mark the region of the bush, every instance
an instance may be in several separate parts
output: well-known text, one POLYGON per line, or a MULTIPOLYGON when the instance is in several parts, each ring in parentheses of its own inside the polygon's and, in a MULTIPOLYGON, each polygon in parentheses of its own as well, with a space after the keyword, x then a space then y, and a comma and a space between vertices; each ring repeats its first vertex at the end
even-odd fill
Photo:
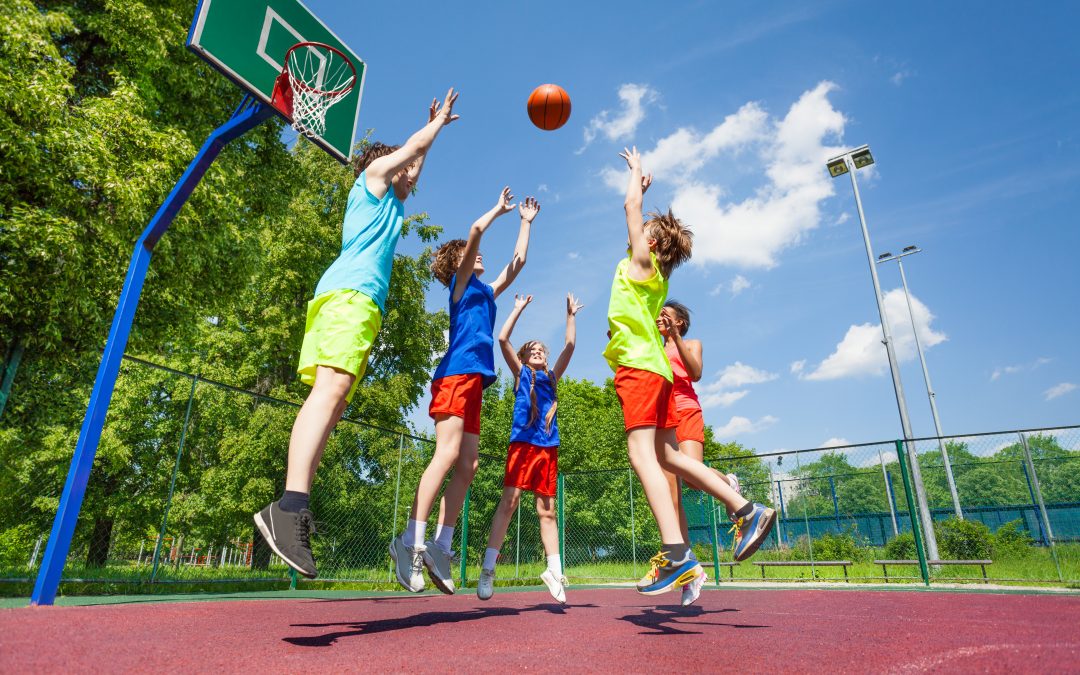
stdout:
POLYGON ((895 560, 909 560, 917 558, 914 535, 910 532, 903 532, 895 537, 886 544, 885 549, 885 558, 895 560))
POLYGON ((967 559, 985 559, 991 556, 993 549, 993 535, 985 524, 977 521, 952 518, 934 524, 939 547, 939 552, 943 558, 956 560, 967 559))
POLYGON ((812 544, 814 559, 821 560, 842 560, 861 561, 872 557, 870 550, 859 545, 854 536, 848 531, 840 534, 826 533, 815 539, 812 544))
POLYGON ((994 558, 1024 557, 1033 543, 1033 539, 1024 527, 1022 519, 1017 519, 1001 525, 993 536, 992 545, 994 558))

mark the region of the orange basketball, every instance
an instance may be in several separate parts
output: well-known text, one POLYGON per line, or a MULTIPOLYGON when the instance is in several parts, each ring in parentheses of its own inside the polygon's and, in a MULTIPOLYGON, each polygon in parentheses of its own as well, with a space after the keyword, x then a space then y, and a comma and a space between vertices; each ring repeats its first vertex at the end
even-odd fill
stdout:
POLYGON ((550 84, 545 84, 538 87, 530 94, 527 105, 529 117, 533 124, 543 130, 554 130, 560 128, 568 121, 571 110, 571 104, 570 99, 566 91, 558 85, 550 84))

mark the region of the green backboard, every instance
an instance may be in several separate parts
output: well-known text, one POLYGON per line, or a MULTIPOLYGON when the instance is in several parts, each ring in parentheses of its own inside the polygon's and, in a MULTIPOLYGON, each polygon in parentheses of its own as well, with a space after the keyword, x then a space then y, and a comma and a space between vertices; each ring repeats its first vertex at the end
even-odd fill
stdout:
POLYGON ((285 55, 289 48, 298 42, 321 42, 337 48, 347 55, 356 69, 357 79, 352 91, 326 112, 326 133, 311 139, 342 162, 348 162, 356 132, 366 70, 362 60, 298 0, 200 0, 188 37, 187 46, 242 88, 269 105, 272 97, 275 80, 283 68, 285 55))

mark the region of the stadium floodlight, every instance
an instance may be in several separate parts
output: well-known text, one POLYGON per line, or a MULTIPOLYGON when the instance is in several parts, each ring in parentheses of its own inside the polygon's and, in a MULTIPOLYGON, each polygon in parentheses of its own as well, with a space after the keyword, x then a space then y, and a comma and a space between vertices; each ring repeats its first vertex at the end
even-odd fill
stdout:
POLYGON ((907 453, 909 460, 922 527, 926 544, 928 558, 934 560, 940 559, 931 515, 914 444, 900 373, 879 282, 874 256, 855 174, 858 169, 871 165, 875 162, 868 145, 862 145, 839 155, 827 161, 826 166, 833 178, 846 174, 850 175, 860 223, 883 333, 883 342, 887 355, 907 453))
POLYGON ((894 256, 888 252, 878 257, 878 264, 895 260, 898 264, 903 286, 916 346, 923 373, 940 451, 955 512, 958 519, 963 519, 963 515, 948 454, 943 438, 943 433, 936 404, 936 395, 932 386, 925 357, 918 334, 918 328, 913 310, 910 294, 901 258, 923 251, 913 244, 904 248, 901 254, 894 256))

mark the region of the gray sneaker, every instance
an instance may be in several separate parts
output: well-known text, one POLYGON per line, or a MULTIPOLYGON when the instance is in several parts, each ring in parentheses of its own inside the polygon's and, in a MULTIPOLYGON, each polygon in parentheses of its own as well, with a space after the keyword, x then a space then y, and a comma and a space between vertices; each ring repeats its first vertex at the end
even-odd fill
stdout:
POLYGON ((493 586, 495 578, 495 570, 482 569, 480 575, 477 587, 477 597, 481 600, 487 600, 491 598, 493 594, 493 586))
POLYGON ((431 580, 438 589, 445 594, 451 595, 455 593, 455 586, 452 576, 453 572, 452 563, 454 556, 444 551, 442 547, 433 541, 425 541, 425 549, 422 554, 423 564, 427 569, 431 580))
POLYGON ((397 536, 390 544, 389 551, 394 563, 395 573, 397 580, 402 587, 411 592, 418 593, 424 590, 425 584, 423 574, 423 554, 425 550, 424 546, 409 547, 404 544, 403 536, 397 536))
POLYGON ((567 581, 565 577, 561 575, 557 577, 550 569, 545 569, 539 578, 544 582, 553 598, 561 604, 566 604, 565 586, 567 585, 567 581))
POLYGON ((312 511, 303 508, 298 512, 282 511, 277 502, 273 502, 253 516, 257 528, 272 550, 288 565, 307 578, 315 578, 317 574, 314 557, 310 545, 310 535, 315 532, 312 511))

